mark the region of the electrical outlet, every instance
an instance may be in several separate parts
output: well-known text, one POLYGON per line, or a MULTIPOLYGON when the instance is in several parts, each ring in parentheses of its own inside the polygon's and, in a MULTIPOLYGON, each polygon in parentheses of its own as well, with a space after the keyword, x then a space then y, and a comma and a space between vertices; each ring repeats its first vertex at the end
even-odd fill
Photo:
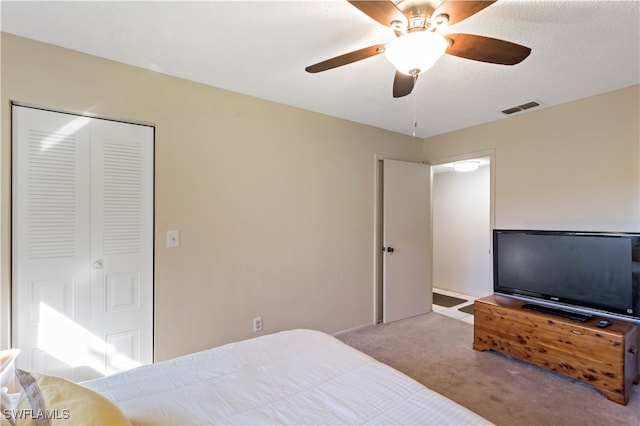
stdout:
POLYGON ((262 331, 263 327, 263 322, 262 317, 258 317, 253 319, 253 332, 256 333, 262 331))
POLYGON ((180 231, 176 230, 170 230, 172 231, 167 231, 167 241, 166 243, 168 248, 176 248, 180 246, 180 231))

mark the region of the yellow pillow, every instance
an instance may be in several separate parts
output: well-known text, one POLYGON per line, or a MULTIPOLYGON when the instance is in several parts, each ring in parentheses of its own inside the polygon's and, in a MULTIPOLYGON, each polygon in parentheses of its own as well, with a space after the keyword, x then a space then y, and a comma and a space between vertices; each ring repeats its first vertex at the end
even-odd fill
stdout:
POLYGON ((131 424, 118 407, 105 397, 98 393, 83 386, 58 377, 26 372, 18 369, 16 375, 24 391, 20 398, 16 412, 16 425, 52 426, 57 425, 117 425, 130 426, 131 424))

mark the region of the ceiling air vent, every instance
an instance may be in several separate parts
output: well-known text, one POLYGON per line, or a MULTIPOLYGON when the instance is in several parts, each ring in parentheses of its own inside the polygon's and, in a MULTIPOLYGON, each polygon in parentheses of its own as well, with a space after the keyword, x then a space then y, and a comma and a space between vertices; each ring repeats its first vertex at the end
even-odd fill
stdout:
POLYGON ((509 108, 501 111, 503 113, 507 115, 522 111, 528 109, 536 107, 540 105, 538 102, 532 101, 518 106, 509 108))
POLYGON ((515 113, 521 111, 522 111, 522 109, 517 107, 513 107, 513 108, 506 109, 501 112, 508 115, 509 114, 515 113))

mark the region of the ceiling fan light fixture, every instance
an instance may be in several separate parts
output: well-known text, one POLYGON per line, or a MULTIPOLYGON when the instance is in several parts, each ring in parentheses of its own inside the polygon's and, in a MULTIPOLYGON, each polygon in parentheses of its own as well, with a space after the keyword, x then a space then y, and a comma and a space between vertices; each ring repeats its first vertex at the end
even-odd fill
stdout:
POLYGON ((424 72, 430 68, 445 52, 449 45, 449 41, 443 36, 435 32, 427 31, 414 31, 397 38, 386 45, 385 54, 387 58, 399 72, 409 75, 416 75, 424 72))

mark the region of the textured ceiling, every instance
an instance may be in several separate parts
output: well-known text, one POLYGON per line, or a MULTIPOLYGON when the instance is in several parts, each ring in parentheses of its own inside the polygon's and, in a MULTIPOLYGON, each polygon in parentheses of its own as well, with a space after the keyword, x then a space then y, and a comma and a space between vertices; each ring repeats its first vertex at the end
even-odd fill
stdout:
POLYGON ((445 32, 468 33, 500 38, 530 47, 533 53, 519 65, 511 66, 487 64, 445 55, 428 71, 421 75, 412 94, 396 100, 392 96, 393 68, 383 54, 318 74, 304 72, 306 66, 353 50, 393 40, 393 33, 343 0, 326 1, 74 2, 69 1, 15 2, 3 0, 0 7, 2 31, 249 95, 409 135, 414 133, 414 115, 417 121, 416 136, 422 138, 504 118, 502 110, 534 100, 542 105, 535 110, 640 83, 640 1, 563 1, 501 0, 464 21, 449 27, 445 32))

